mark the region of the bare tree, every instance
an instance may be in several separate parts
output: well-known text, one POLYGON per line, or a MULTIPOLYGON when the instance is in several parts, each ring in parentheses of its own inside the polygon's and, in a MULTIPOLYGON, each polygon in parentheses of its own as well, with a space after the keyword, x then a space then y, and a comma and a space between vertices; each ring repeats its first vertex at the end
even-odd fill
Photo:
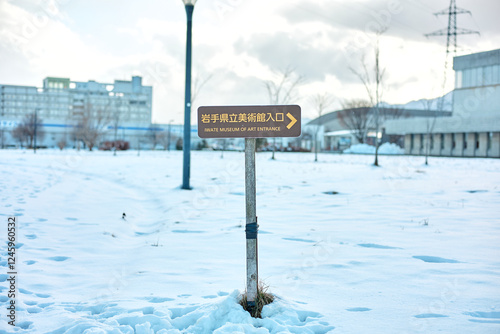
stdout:
MULTIPOLYGON (((296 73, 294 67, 289 66, 282 70, 277 70, 273 71, 274 77, 273 79, 264 81, 264 84, 268 93, 269 100, 271 105, 285 105, 297 101, 298 97, 297 90, 298 86, 304 81, 304 77, 296 73)), ((275 160, 276 138, 273 138, 273 150, 272 159, 275 160)))
POLYGON ((148 130, 148 131, 145 137, 146 137, 151 144, 152 145, 151 149, 154 150, 158 143, 159 139, 158 133, 160 129, 158 126, 151 126, 148 130))
POLYGON ((174 135, 168 129, 167 133, 163 132, 157 133, 157 135, 156 139, 159 144, 163 146, 164 150, 170 150, 170 143, 177 140, 178 136, 174 135))
POLYGON ((360 99, 354 99, 342 102, 342 106, 343 110, 339 111, 337 114, 340 124, 350 130, 358 142, 362 144, 365 143, 368 130, 370 126, 372 121, 371 108, 370 102, 366 100, 360 99))
POLYGON ((322 125, 322 120, 321 116, 322 116, 325 109, 329 107, 333 101, 333 96, 329 93, 325 92, 323 93, 318 93, 312 97, 312 102, 314 105, 317 112, 318 120, 315 131, 314 136, 315 158, 315 162, 319 161, 318 160, 318 155, 319 143, 318 137, 319 131, 322 125))
POLYGON ((198 72, 195 77, 193 81, 193 85, 191 95, 191 105, 193 105, 195 101, 198 97, 204 86, 212 79, 214 75, 213 73, 206 75, 202 75, 198 72))
MULTIPOLYGON (((226 150, 227 146, 227 139, 223 138, 221 139, 219 139, 216 141, 217 149, 221 148, 220 149, 221 153, 220 158, 223 159, 224 155, 224 151, 226 150)), ((258 149, 258 148, 259 147, 255 148, 258 149)))
POLYGON ((60 138, 58 142, 55 144, 60 148, 58 149, 62 150, 66 147, 67 143, 67 137, 65 132, 60 138))
POLYGON ((26 140, 23 127, 19 125, 18 125, 12 130, 11 134, 12 138, 18 142, 19 142, 20 147, 23 147, 24 143, 26 140))
POLYGON ((29 148, 33 147, 34 143, 35 135, 38 140, 43 140, 45 134, 43 130, 43 120, 36 115, 36 113, 25 115, 23 119, 14 129, 12 133, 12 137, 19 142, 21 146, 26 142, 29 148))
POLYGON ((118 138, 118 129, 121 122, 122 115, 121 110, 122 104, 123 106, 123 101, 121 97, 118 97, 113 108, 111 109, 113 110, 111 116, 110 114, 110 119, 113 127, 114 133, 114 139, 115 145, 113 145, 113 155, 116 156, 117 152, 116 145, 118 138))
POLYGON ((161 130, 163 129, 156 125, 154 125, 149 128, 147 135, 146 133, 146 139, 149 139, 149 142, 151 142, 153 151, 157 146, 158 145, 162 145, 166 151, 167 147, 168 149, 168 129, 166 133, 161 130))
MULTIPOLYGON (((425 150, 425 165, 428 165, 428 157, 430 153, 431 147, 431 140, 430 136, 432 136, 432 133, 435 125, 437 114, 436 112, 433 117, 426 117, 426 129, 425 150)), ((423 104, 425 110, 427 111, 431 111, 432 109, 433 100, 424 100, 420 102, 423 104)))
POLYGON ((106 127, 112 122, 112 117, 107 109, 99 108, 95 108, 89 103, 87 103, 80 118, 79 119, 74 129, 74 135, 77 141, 83 141, 91 152, 93 148, 98 143, 99 139, 103 136, 106 131, 106 127))
POLYGON ((425 110, 429 112, 429 117, 426 117, 426 129, 425 152, 425 165, 428 165, 428 158, 432 149, 431 144, 435 143, 434 142, 432 137, 438 114, 443 112, 446 103, 445 100, 446 95, 444 94, 437 99, 437 101, 432 99, 426 100, 421 101, 425 110), (433 105, 436 101, 436 110, 433 110, 433 105))
POLYGON ((0 128, 0 143, 1 141, 0 148, 4 149, 2 148, 4 148, 5 134, 5 130, 2 128, 0 128))
POLYGON ((376 32, 376 41, 374 47, 374 56, 375 60, 374 69, 374 76, 370 75, 365 59, 362 56, 362 71, 359 71, 351 67, 351 71, 361 80, 365 88, 371 104, 373 107, 373 124, 375 128, 375 143, 376 147, 375 152, 375 158, 374 165, 379 167, 378 158, 378 151, 380 143, 378 136, 381 124, 380 109, 380 104, 382 96, 382 85, 385 69, 380 69, 380 37, 388 28, 383 28, 376 32))

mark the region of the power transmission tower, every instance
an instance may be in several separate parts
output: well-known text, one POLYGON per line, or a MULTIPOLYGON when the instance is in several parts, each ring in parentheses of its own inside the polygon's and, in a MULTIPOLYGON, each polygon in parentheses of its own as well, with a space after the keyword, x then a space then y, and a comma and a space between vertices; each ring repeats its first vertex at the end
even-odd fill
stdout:
POLYGON ((435 36, 447 36, 447 46, 446 50, 447 56, 450 52, 450 45, 454 46, 453 47, 453 53, 456 54, 457 50, 457 35, 472 34, 479 34, 479 32, 467 29, 457 28, 457 14, 467 14, 472 15, 470 11, 461 8, 457 8, 455 0, 451 0, 449 8, 433 14, 436 16, 441 15, 448 15, 448 25, 447 29, 442 29, 425 35, 426 37, 435 36))
POLYGON ((470 11, 456 7, 456 0, 450 0, 449 8, 443 10, 439 12, 434 13, 435 16, 444 15, 448 15, 448 27, 425 35, 426 37, 435 36, 447 36, 446 57, 445 59, 444 74, 442 90, 443 90, 443 96, 439 99, 438 104, 438 110, 442 110, 444 102, 444 96, 446 87, 448 62, 449 62, 450 46, 453 47, 453 52, 456 56, 457 50, 457 35, 474 34, 480 34, 480 32, 462 28, 457 28, 457 14, 467 14, 472 15, 470 11))

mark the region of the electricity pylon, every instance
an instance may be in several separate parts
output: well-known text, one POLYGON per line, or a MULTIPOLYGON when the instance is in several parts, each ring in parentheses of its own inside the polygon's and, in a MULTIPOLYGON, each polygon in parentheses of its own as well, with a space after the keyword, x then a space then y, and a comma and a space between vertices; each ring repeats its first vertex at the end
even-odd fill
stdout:
POLYGON ((456 0, 450 0, 449 8, 443 10, 439 12, 434 13, 435 16, 444 15, 448 15, 448 27, 431 33, 425 34, 426 37, 435 36, 442 36, 446 35, 447 37, 446 54, 444 70, 443 87, 442 85, 443 92, 443 96, 439 99, 438 104, 438 110, 442 110, 444 102, 444 96, 446 87, 447 71, 449 59, 449 54, 451 53, 450 46, 453 47, 453 54, 456 55, 457 51, 457 35, 474 34, 480 34, 480 32, 462 28, 457 28, 457 14, 467 14, 472 15, 470 11, 465 9, 459 8, 456 5, 456 0))
POLYGON ((443 10, 439 12, 434 13, 435 16, 442 15, 448 15, 448 27, 425 35, 426 37, 435 36, 447 36, 447 46, 446 50, 447 56, 450 52, 450 45, 454 46, 453 47, 453 53, 456 54, 457 50, 457 35, 472 34, 478 34, 480 32, 462 28, 457 28, 457 14, 467 14, 472 15, 470 11, 461 8, 457 8, 455 0, 451 0, 449 8, 443 10))

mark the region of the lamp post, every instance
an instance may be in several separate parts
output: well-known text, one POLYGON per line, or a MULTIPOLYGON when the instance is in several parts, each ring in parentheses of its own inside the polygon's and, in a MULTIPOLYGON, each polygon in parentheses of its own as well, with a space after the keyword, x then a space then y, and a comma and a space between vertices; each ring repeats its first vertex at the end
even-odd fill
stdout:
POLYGON ((192 16, 196 0, 183 0, 185 7, 187 18, 187 28, 186 51, 186 69, 185 92, 185 106, 183 150, 183 180, 182 189, 191 189, 189 182, 190 174, 190 146, 191 126, 190 122, 191 112, 191 57, 192 23, 192 16))

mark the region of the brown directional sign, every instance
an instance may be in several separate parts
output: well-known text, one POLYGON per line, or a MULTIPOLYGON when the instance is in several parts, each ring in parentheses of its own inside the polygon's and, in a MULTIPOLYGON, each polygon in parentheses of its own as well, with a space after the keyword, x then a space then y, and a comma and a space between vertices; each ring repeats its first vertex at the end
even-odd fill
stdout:
POLYGON ((202 138, 251 138, 274 137, 298 137, 301 133, 301 110, 299 105, 267 105, 265 106, 204 106, 198 108, 198 135, 202 138))

